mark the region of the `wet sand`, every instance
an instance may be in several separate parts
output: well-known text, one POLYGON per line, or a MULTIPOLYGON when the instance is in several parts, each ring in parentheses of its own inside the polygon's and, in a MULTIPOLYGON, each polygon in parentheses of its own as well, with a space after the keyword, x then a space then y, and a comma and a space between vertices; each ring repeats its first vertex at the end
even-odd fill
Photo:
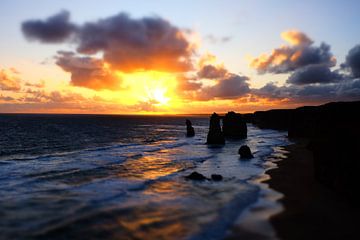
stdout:
POLYGON ((288 158, 282 161, 278 162, 278 168, 270 170, 266 173, 272 177, 267 182, 271 188, 285 195, 281 200, 285 210, 271 218, 271 223, 275 229, 279 238, 287 240, 288 239, 360 239, 359 226, 360 208, 350 204, 343 198, 330 189, 327 188, 315 181, 313 171, 312 156, 311 152, 306 149, 306 141, 299 141, 298 143, 285 147, 288 152, 288 158))

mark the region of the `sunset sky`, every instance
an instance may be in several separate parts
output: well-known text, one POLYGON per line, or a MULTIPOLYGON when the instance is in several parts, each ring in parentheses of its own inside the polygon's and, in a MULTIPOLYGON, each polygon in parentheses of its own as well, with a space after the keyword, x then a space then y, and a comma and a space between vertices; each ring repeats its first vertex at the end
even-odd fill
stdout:
POLYGON ((286 108, 304 105, 315 105, 331 101, 343 101, 360 100, 360 43, 359 16, 360 1, 324 1, 214 0, 171 1, 165 0, 144 1, 98 0, 0 0, 0 112, 47 113, 161 114, 191 114, 230 111, 249 112, 274 108, 286 108))

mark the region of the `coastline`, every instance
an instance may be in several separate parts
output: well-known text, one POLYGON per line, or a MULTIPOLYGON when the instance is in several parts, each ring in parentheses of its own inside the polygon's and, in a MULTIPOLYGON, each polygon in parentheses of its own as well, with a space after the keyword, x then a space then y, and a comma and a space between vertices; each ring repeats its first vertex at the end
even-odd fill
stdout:
POLYGON ((284 147, 288 152, 287 157, 281 161, 277 162, 278 167, 265 172, 270 175, 270 179, 263 182, 269 184, 270 188, 283 194, 283 198, 278 201, 285 207, 283 211, 270 217, 270 221, 277 234, 280 239, 358 239, 359 234, 357 229, 358 225, 359 208, 351 205, 333 191, 319 184, 314 178, 314 173, 312 153, 306 149, 307 141, 300 140, 293 144, 284 147))
POLYGON ((277 163, 287 157, 286 155, 287 151, 284 147, 293 143, 289 141, 283 145, 273 147, 273 151, 271 154, 264 157, 262 166, 264 169, 263 173, 251 179, 249 182, 259 187, 259 196, 258 200, 249 206, 245 211, 241 213, 238 219, 225 239, 230 240, 244 239, 251 240, 277 240, 278 238, 275 230, 270 221, 271 216, 273 216, 283 211, 283 206, 279 201, 283 196, 283 194, 271 188, 267 182, 271 178, 267 171, 277 168, 277 163))

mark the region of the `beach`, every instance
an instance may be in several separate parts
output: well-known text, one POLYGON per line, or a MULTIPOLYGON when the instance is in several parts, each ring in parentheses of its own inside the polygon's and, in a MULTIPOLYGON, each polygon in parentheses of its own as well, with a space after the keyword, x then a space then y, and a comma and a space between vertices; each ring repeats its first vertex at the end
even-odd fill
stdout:
POLYGON ((307 141, 299 139, 296 143, 285 147, 288 152, 288 157, 282 161, 278 162, 278 168, 267 171, 271 178, 267 182, 271 188, 285 195, 280 201, 284 207, 284 211, 274 216, 270 220, 280 239, 358 239, 358 224, 359 208, 349 203, 341 196, 330 189, 323 186, 314 179, 314 172, 312 154, 306 147, 307 141))

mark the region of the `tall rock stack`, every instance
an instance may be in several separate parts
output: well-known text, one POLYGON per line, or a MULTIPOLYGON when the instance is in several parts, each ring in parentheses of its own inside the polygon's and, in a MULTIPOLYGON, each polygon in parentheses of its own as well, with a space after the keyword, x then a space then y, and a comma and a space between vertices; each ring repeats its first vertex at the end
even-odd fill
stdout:
POLYGON ((214 112, 210 118, 210 125, 208 134, 207 139, 207 144, 225 144, 225 141, 223 133, 221 129, 220 122, 220 118, 218 114, 215 113, 214 112))
POLYGON ((187 132, 186 136, 188 137, 192 137, 195 136, 195 132, 193 126, 192 128, 192 124, 190 120, 186 119, 187 132))
POLYGON ((245 120, 243 119, 241 114, 232 111, 227 113, 223 119, 223 133, 225 137, 240 139, 248 138, 247 137, 247 126, 245 120))

